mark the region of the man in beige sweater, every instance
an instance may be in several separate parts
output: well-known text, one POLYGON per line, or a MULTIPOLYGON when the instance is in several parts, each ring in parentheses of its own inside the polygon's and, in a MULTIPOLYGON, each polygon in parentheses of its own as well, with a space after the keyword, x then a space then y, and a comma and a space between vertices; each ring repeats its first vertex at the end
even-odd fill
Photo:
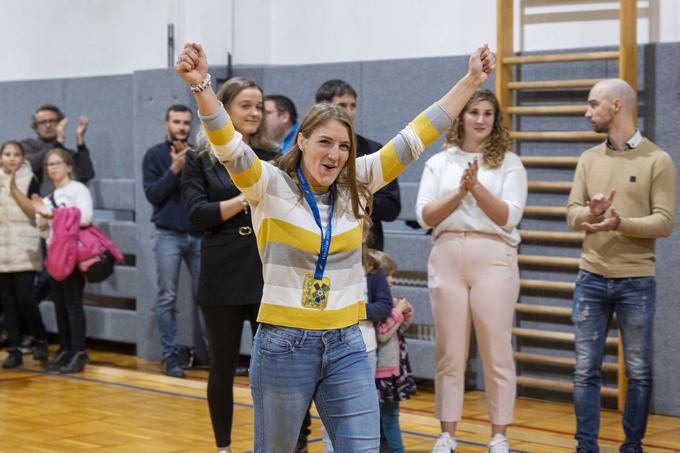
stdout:
POLYGON ((613 313, 615 313, 622 338, 626 373, 629 379, 623 421, 625 440, 620 449, 623 453, 642 452, 642 440, 645 434, 652 384, 652 337, 656 290, 655 271, 655 239, 670 236, 674 225, 676 198, 676 171, 673 159, 656 145, 641 135, 634 124, 635 93, 626 82, 616 79, 600 81, 590 90, 586 115, 595 131, 607 134, 607 141, 584 152, 579 159, 567 209, 567 221, 571 228, 586 231, 574 296, 572 317, 576 332, 575 353, 574 400, 577 423, 578 453, 597 453, 600 409, 600 375, 606 340, 613 313))

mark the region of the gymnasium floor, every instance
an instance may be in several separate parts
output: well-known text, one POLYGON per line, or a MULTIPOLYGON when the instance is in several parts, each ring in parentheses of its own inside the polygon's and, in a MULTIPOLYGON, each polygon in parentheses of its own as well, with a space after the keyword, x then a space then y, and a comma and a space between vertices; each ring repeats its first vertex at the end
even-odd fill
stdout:
MULTIPOLYGON (((128 453, 215 452, 205 395, 207 371, 190 371, 187 379, 175 379, 161 375, 159 364, 138 359, 130 355, 95 350, 90 352, 93 362, 83 374, 69 376, 45 373, 26 355, 23 369, 0 371, 0 452, 65 452, 128 453)), ((557 453, 573 451, 574 416, 571 405, 526 399, 517 401, 514 426, 508 431, 513 452, 557 453)), ((432 417, 433 393, 422 390, 415 398, 402 405, 402 426, 404 442, 408 452, 429 452, 438 433, 437 424, 432 417)), ((464 418, 459 427, 459 453, 484 452, 488 436, 484 393, 471 391, 466 395, 464 418)), ((234 452, 247 452, 252 448, 252 408, 247 378, 238 378, 235 387, 235 422, 232 435, 234 452)), ((680 452, 680 418, 650 416, 645 452, 680 452)), ((603 411, 601 439, 603 453, 619 451, 616 446, 623 436, 620 426, 620 415, 613 411, 603 411)), ((309 452, 322 452, 319 420, 314 419, 309 452)), ((0 360, 4 360, 6 353, 0 352, 0 360)))

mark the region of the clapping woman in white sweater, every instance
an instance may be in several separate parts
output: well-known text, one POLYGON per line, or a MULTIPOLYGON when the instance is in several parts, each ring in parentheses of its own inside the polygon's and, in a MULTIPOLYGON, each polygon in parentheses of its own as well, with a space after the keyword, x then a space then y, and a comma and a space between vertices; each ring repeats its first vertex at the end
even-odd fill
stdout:
POLYGON ((491 453, 505 453, 510 450, 505 436, 506 427, 512 419, 516 390, 516 381, 511 336, 514 309, 519 293, 519 275, 517 261, 517 249, 520 239, 517 227, 522 217, 527 195, 527 174, 518 156, 509 151, 511 142, 503 125, 498 101, 491 91, 481 90, 474 94, 448 131, 444 150, 429 159, 424 168, 416 204, 417 219, 422 226, 433 229, 434 242, 428 262, 428 279, 436 337, 435 417, 440 420, 442 432, 432 453, 448 453, 456 449, 455 430, 462 413, 465 369, 471 324, 475 327, 476 338, 484 369, 485 388, 490 414, 492 438, 488 448, 491 453))

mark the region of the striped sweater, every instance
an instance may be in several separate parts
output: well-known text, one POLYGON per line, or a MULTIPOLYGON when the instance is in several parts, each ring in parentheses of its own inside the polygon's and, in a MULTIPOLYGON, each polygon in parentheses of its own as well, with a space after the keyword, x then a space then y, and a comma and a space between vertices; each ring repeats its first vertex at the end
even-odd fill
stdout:
MULTIPOLYGON (((263 267, 264 287, 258 321, 274 325, 313 330, 337 329, 355 324, 366 317, 364 283, 364 271, 362 265, 362 239, 361 224, 352 213, 349 196, 338 196, 335 202, 330 250, 324 276, 330 279, 330 291, 326 308, 322 310, 303 307, 301 303, 303 282, 306 275, 313 274, 320 249, 320 232, 309 206, 302 196, 294 177, 266 162, 261 161, 235 130, 224 108, 209 116, 200 116, 216 157, 222 162, 236 185, 246 197, 252 209, 252 220, 263 267)), ((372 194, 394 179, 451 125, 451 118, 437 103, 418 116, 378 152, 355 159, 357 179, 366 183, 372 194)), ((328 223, 329 193, 315 194, 323 226, 328 223)))

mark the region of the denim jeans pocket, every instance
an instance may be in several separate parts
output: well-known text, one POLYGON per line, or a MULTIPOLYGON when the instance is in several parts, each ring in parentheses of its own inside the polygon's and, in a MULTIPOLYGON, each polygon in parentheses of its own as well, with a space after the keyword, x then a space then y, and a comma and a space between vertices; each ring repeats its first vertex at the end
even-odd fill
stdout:
POLYGON ((581 283, 585 281, 588 277, 590 274, 590 273, 581 269, 579 269, 578 272, 576 279, 577 284, 578 283, 581 283))
POLYGON ((634 289, 639 290, 651 289, 655 287, 655 277, 632 277, 634 278, 629 278, 627 282, 629 287, 634 289))
POLYGON ((358 352, 365 352, 366 348, 361 331, 358 326, 359 325, 355 325, 344 329, 343 329, 341 338, 344 345, 353 351, 358 352))
POLYGON ((254 339, 254 346, 259 353, 270 356, 282 356, 294 352, 296 348, 304 343, 305 334, 304 330, 266 324, 260 324, 254 339))
POLYGON ((292 352, 294 348, 292 342, 286 339, 278 337, 270 334, 261 339, 259 351, 261 354, 275 356, 279 356, 288 354, 292 352))

